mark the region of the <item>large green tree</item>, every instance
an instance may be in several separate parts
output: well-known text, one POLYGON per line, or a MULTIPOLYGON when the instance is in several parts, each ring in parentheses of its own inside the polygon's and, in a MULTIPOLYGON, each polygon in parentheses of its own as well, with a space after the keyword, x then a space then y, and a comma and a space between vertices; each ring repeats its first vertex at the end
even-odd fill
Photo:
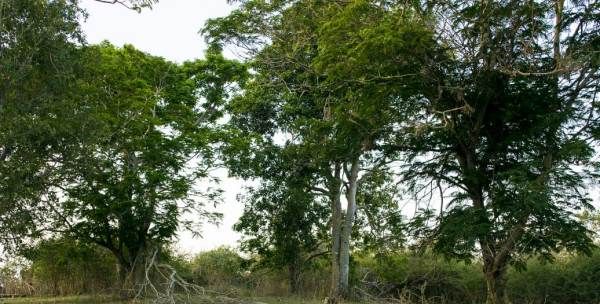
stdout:
POLYGON ((79 80, 78 96, 86 100, 85 105, 74 110, 86 113, 85 120, 76 136, 78 146, 61 153, 60 171, 63 181, 56 184, 52 214, 56 229, 84 242, 95 243, 111 251, 118 261, 123 282, 129 277, 135 282, 140 278, 140 269, 148 255, 173 240, 180 228, 194 229, 204 218, 214 219, 216 215, 203 211, 205 202, 217 203, 219 192, 209 192, 196 182, 207 176, 214 159, 211 145, 214 140, 213 115, 200 106, 200 96, 216 98, 221 86, 203 76, 210 75, 215 79, 219 72, 211 69, 212 65, 205 60, 178 65, 144 53, 129 46, 117 48, 106 43, 82 49, 85 65, 79 80), (194 221, 185 221, 182 215, 192 212, 194 221))
MULTIPOLYGON (((80 29, 80 21, 84 20, 86 13, 78 5, 78 0, 27 0, 23 1, 1 1, 0 6, 0 79, 0 134, 0 227, 2 244, 5 250, 15 249, 21 243, 31 241, 38 237, 41 231, 47 228, 45 214, 50 211, 47 203, 51 201, 48 190, 60 177, 56 170, 56 165, 60 160, 59 154, 77 144, 75 131, 86 119, 84 111, 73 110, 85 107, 86 100, 78 97, 77 78, 81 76, 82 65, 80 48, 85 42, 80 29)), ((155 0, 110 1, 110 3, 122 3, 137 9, 150 6, 155 0)))
POLYGON ((349 77, 348 81, 369 81, 378 85, 380 91, 414 103, 413 113, 397 131, 397 139, 381 143, 384 149, 401 151, 405 169, 401 177, 414 193, 429 194, 438 187, 450 189, 450 200, 444 203, 444 189, 439 197, 444 212, 435 218, 439 224, 431 233, 435 249, 451 256, 464 258, 481 257, 488 290, 488 304, 505 302, 503 292, 506 268, 532 253, 550 259, 553 252, 565 249, 588 252, 591 244, 588 232, 573 215, 580 208, 591 208, 584 181, 590 168, 597 129, 598 49, 598 3, 548 1, 534 2, 506 1, 433 1, 425 3, 386 3, 387 17, 395 21, 415 13, 426 21, 434 35, 419 36, 431 40, 429 52, 414 53, 407 63, 421 61, 421 67, 415 71, 421 82, 404 96, 389 90, 406 83, 406 71, 400 67, 407 62, 393 54, 419 35, 402 36, 397 28, 386 28, 384 23, 370 23, 362 21, 369 16, 359 11, 334 33, 334 58, 327 63, 349 77), (369 35, 383 44, 378 48, 368 46, 369 35), (389 55, 374 55, 382 50, 389 50, 389 55), (358 30, 348 25, 355 23, 362 28, 358 30), (358 70, 354 63, 366 67, 358 70))
MULTIPOLYGON (((77 48, 83 41, 78 22, 83 13, 77 6, 75 1, 51 1, 27 0, 23 1, 0 1, 0 89, 0 226, 2 245, 7 250, 36 236, 36 220, 44 217, 38 211, 54 175, 52 163, 55 159, 56 153, 71 143, 71 130, 65 126, 70 123, 57 118, 58 113, 66 113, 72 111, 77 101, 73 99, 71 93, 73 89, 78 60, 77 48)), ((71 112, 71 117, 77 119, 78 114, 71 112)))
POLYGON ((457 190, 437 231, 435 247, 440 251, 460 256, 470 256, 475 249, 482 256, 488 293, 487 303, 501 303, 505 301, 504 293, 506 267, 533 253, 551 259, 551 254, 564 249, 588 252, 591 242, 587 229, 572 215, 581 208, 591 208, 585 186, 586 170, 578 170, 577 166, 589 167, 594 154, 593 141, 597 122, 598 56, 598 4, 558 1, 496 3, 488 1, 443 4, 435 9, 459 13, 447 15, 455 26, 451 28, 439 28, 440 33, 458 33, 454 38, 443 41, 449 45, 450 58, 430 71, 436 93, 426 96, 426 104, 443 128, 428 128, 419 136, 412 137, 416 153, 408 157, 412 164, 406 177, 428 176, 437 179, 444 178, 447 185, 457 190), (423 152, 432 154, 426 159, 416 160, 423 152))
MULTIPOLYGON (((398 94, 407 95, 416 81, 413 75, 422 62, 410 60, 430 47, 430 41, 421 38, 427 34, 418 18, 396 14, 399 19, 385 18, 386 6, 382 4, 372 5, 342 1, 295 1, 291 3, 282 2, 242 1, 240 7, 229 16, 210 21, 204 29, 211 42, 222 45, 232 44, 243 49, 251 58, 250 63, 254 72, 252 80, 244 90, 243 98, 235 99, 231 106, 234 111, 245 111, 245 116, 233 121, 241 124, 241 130, 250 132, 253 147, 260 147, 265 142, 277 142, 278 136, 288 139, 284 145, 298 145, 304 148, 306 166, 312 169, 312 191, 327 198, 330 204, 332 284, 330 300, 334 302, 342 295, 348 295, 349 266, 351 239, 357 206, 357 193, 361 183, 375 170, 384 170, 391 158, 379 145, 392 135, 406 113, 408 103, 388 92, 384 93, 368 78, 348 81, 345 69, 351 69, 352 76, 360 74, 366 69, 375 74, 378 68, 368 65, 369 56, 365 55, 359 62, 338 62, 337 45, 345 40, 336 35, 346 30, 359 30, 362 24, 347 21, 364 12, 369 25, 382 23, 386 30, 401 26, 397 36, 416 38, 406 41, 395 53, 401 63, 396 65, 397 71, 406 72, 406 83, 395 87, 393 91, 398 94), (344 199, 347 203, 344 210, 343 205, 344 199)), ((353 41, 366 38, 365 48, 380 47, 386 42, 378 42, 375 33, 366 33, 365 37, 359 37, 353 41)), ((378 56, 383 56, 388 49, 383 48, 378 56)))

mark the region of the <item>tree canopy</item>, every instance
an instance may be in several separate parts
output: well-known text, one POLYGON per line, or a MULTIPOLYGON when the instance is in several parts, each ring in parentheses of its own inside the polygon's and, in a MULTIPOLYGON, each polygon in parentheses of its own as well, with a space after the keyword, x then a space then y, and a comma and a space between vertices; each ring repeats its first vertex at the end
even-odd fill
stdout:
POLYGON ((48 185, 53 179, 52 161, 56 152, 68 146, 70 131, 58 116, 76 103, 71 96, 77 67, 73 62, 78 62, 77 48, 83 42, 78 20, 83 12, 72 1, 32 1, 1 1, 0 6, 0 95, 0 198, 0 225, 2 244, 5 249, 15 248, 22 240, 36 237, 35 223, 41 214, 34 212, 38 207, 38 199, 46 194, 48 185))
MULTIPOLYGON (((225 167, 230 176, 252 182, 239 199, 245 211, 233 229, 243 234, 241 248, 269 268, 287 267, 291 291, 296 291, 304 266, 318 257, 327 256, 330 279, 328 304, 353 295, 351 257, 359 252, 380 256, 396 251, 417 248, 455 260, 480 261, 489 304, 507 303, 506 280, 509 267, 523 269, 531 256, 550 262, 562 251, 590 254, 594 248, 592 188, 598 174, 600 59, 600 5, 597 1, 561 0, 519 1, 453 1, 296 0, 292 1, 238 0, 229 15, 208 20, 201 31, 208 45, 203 58, 179 64, 141 51, 130 45, 87 44, 79 25, 86 13, 75 0, 0 1, 0 241, 4 250, 31 252, 65 239, 68 252, 108 250, 119 265, 122 282, 146 286, 136 281, 151 277, 141 267, 154 262, 183 228, 199 234, 202 222, 220 218, 205 205, 218 203, 223 189, 215 187, 213 170, 225 167), (227 59, 222 52, 234 48, 239 60, 227 59), (415 214, 401 208, 410 203, 415 214)), ((156 0, 95 0, 139 11, 155 6, 156 0)), ((237 264, 243 260, 230 250, 223 250, 237 264)))
POLYGON ((339 254, 339 262, 334 258, 332 290, 345 290, 344 274, 347 270, 348 232, 352 226, 362 171, 387 166, 391 161, 400 164, 397 179, 420 200, 436 196, 441 203, 439 216, 427 207, 414 223, 427 223, 428 243, 436 250, 449 256, 467 259, 482 256, 488 287, 488 303, 503 302, 503 278, 508 264, 519 264, 522 258, 534 254, 547 258, 564 249, 588 252, 592 245, 589 232, 574 216, 578 210, 591 208, 585 182, 593 177, 597 118, 596 93, 598 86, 597 43, 597 4, 585 2, 545 1, 524 3, 512 1, 438 1, 416 2, 392 1, 302 1, 284 2, 240 1, 239 8, 228 16, 209 21, 204 30, 210 41, 221 47, 231 45, 243 49, 255 72, 251 86, 243 92, 243 109, 252 119, 244 120, 243 131, 252 125, 258 142, 268 141, 279 132, 290 136, 287 142, 306 146, 310 160, 305 162, 317 172, 312 188, 332 196, 332 256, 339 254), (348 203, 344 216, 335 197, 343 192, 348 203))

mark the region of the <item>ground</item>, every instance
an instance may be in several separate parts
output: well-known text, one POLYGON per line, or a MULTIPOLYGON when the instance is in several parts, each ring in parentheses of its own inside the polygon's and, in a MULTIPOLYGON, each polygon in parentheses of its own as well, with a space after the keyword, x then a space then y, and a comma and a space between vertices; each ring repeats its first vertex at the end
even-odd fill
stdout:
MULTIPOLYGON (((67 297, 48 297, 38 298, 34 297, 28 298, 8 298, 0 299, 0 303, 5 304, 25 304, 23 303, 34 304, 38 303, 41 304, 84 304, 124 304, 128 302, 115 300, 114 298, 103 296, 71 296, 67 297)), ((215 303, 225 303, 256 304, 318 304, 322 303, 322 300, 311 300, 295 298, 267 297, 262 297, 260 298, 256 298, 240 300, 234 299, 212 299, 211 302, 215 303)), ((207 301, 200 300, 196 301, 192 301, 191 304, 201 304, 208 303, 207 301)))

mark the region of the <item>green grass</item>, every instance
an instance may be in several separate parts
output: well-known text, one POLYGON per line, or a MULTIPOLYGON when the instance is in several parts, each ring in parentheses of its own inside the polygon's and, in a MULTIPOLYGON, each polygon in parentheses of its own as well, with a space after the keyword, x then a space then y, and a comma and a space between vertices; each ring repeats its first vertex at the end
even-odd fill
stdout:
MULTIPOLYGON (((129 303, 126 301, 121 301, 117 300, 113 297, 105 296, 70 296, 66 297, 38 297, 16 298, 6 298, 0 299, 0 303, 5 304, 22 304, 26 303, 37 304, 81 304, 85 303, 96 304, 122 304, 129 303)), ((245 299, 239 303, 271 304, 321 304, 323 300, 314 300, 291 297, 258 297, 245 299)), ((198 300, 199 304, 207 303, 204 301, 198 300)))
POLYGON ((122 304, 126 302, 116 300, 114 297, 104 296, 68 296, 66 297, 36 297, 14 298, 4 298, 0 299, 0 303, 5 304, 17 304, 26 303, 37 304, 35 303, 44 304, 77 304, 81 303, 100 304, 100 303, 107 304, 122 304))

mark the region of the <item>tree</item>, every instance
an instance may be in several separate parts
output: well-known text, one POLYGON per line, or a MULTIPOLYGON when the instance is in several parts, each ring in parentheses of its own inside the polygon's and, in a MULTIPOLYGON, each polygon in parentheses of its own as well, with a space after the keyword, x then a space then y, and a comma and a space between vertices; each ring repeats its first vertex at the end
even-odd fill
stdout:
POLYGON ((114 4, 118 4, 128 9, 136 10, 139 14, 143 8, 149 8, 151 9, 154 4, 158 3, 158 0, 93 0, 101 3, 114 4))
MULTIPOLYGON (((319 28, 318 43, 318 52, 312 65, 322 76, 326 91, 336 97, 330 106, 332 115, 339 130, 336 135, 339 146, 344 145, 351 162, 350 169, 343 169, 347 177, 346 188, 347 211, 357 208, 357 191, 362 183, 374 172, 385 171, 386 165, 394 160, 393 150, 384 147, 394 135, 416 111, 413 96, 418 92, 421 85, 419 74, 425 63, 423 59, 434 49, 433 39, 425 21, 403 2, 352 1, 340 4, 319 28), (359 176, 364 169, 365 174, 359 176), (386 76, 393 73, 391 77, 386 76)), ((347 293, 349 247, 350 233, 352 229, 352 214, 347 212, 342 230, 340 250, 340 289, 342 294, 347 293)))
MULTIPOLYGON (((57 113, 66 112, 74 108, 77 101, 73 99, 71 93, 74 86, 78 60, 77 48, 83 41, 78 22, 83 13, 73 1, 53 1, 26 0, 22 1, 4 1, 0 2, 0 103, 0 226, 3 250, 13 250, 25 241, 37 237, 39 230, 36 226, 44 217, 42 204, 55 172, 51 163, 54 159, 55 154, 69 144, 71 129, 64 126, 69 124, 56 118, 57 113)), ((76 114, 70 117, 79 119, 76 114)))
MULTIPOLYGON (((328 181, 327 187, 333 191, 326 196, 331 208, 339 206, 332 217, 335 221, 335 226, 339 228, 341 224, 340 187, 341 166, 337 160, 333 170, 329 157, 333 153, 327 153, 323 146, 311 140, 315 139, 324 145, 330 123, 324 120, 323 95, 315 85, 319 78, 310 67, 310 60, 314 56, 315 30, 318 13, 311 9, 311 3, 296 3, 288 8, 284 3, 264 3, 257 1, 245 1, 230 16, 209 21, 204 30, 211 44, 220 47, 230 43, 240 46, 253 58, 248 63, 254 72, 244 88, 244 94, 232 100, 228 108, 231 115, 231 137, 225 149, 226 163, 232 174, 245 178, 260 177, 269 187, 276 186, 284 197, 291 190, 285 180, 289 175, 279 173, 282 168, 293 168, 305 171, 302 178, 310 181, 309 190, 314 192, 315 185, 328 181), (291 151, 295 149, 297 153, 291 158, 282 158, 280 151, 291 151), (294 40, 288 40, 290 31, 295 34, 294 40), (286 142, 279 144, 277 137, 283 137, 286 142), (306 40, 301 42, 299 32, 306 40), (285 19, 278 20, 285 15, 285 19), (291 163, 280 164, 286 161, 291 163)), ((332 267, 339 265, 337 250, 332 253, 332 267)), ((338 249, 341 235, 336 233, 334 238, 338 249)), ((332 282, 336 287, 340 276, 333 276, 332 282)), ((328 191, 319 187, 318 195, 322 195, 328 191)), ((303 199, 303 204, 311 201, 303 199)), ((293 258, 287 263, 294 263, 293 258)), ((301 206, 305 211, 307 206, 301 206)))
MULTIPOLYGON (((1 1, 0 6, 0 60, 3 68, 0 72, 0 127, 2 135, 0 139, 0 163, 1 186, 0 225, 3 232, 1 239, 5 250, 17 249, 24 241, 33 241, 46 228, 45 213, 50 212, 48 204, 51 200, 49 190, 61 176, 56 170, 59 154, 69 149, 70 145, 75 144, 73 130, 78 130, 81 123, 87 120, 81 112, 71 111, 85 106, 85 100, 74 97, 79 89, 76 84, 82 68, 79 49, 85 42, 78 23, 85 17, 85 12, 78 5, 78 1, 28 0, 24 1, 1 1)), ((98 0, 107 3, 119 3, 136 10, 151 6, 155 0, 109 1, 98 0)))
POLYGON ((171 241, 181 227, 195 230, 202 219, 216 219, 215 214, 205 212, 202 207, 206 201, 214 203, 218 202, 218 192, 204 192, 194 183, 205 176, 213 161, 211 145, 212 139, 211 119, 203 117, 198 106, 198 94, 219 86, 196 87, 205 67, 205 62, 190 63, 180 66, 141 52, 128 45, 121 49, 105 44, 88 47, 82 50, 86 64, 80 82, 79 96, 87 100, 85 106, 75 110, 86 113, 86 120, 77 138, 78 147, 64 151, 61 156, 60 170, 63 181, 55 187, 53 216, 56 229, 84 242, 97 244, 111 251, 119 263, 121 283, 137 283, 142 278, 144 261, 171 241), (195 221, 182 220, 182 214, 194 212, 195 221))
MULTIPOLYGON (((404 151, 406 165, 403 177, 415 192, 433 191, 439 183, 453 191, 432 237, 436 251, 460 258, 472 258, 477 251, 481 257, 487 285, 487 303, 504 303, 505 274, 508 265, 520 263, 525 256, 536 254, 551 260, 552 253, 563 249, 589 252, 591 244, 587 229, 575 219, 573 212, 582 208, 591 208, 584 184, 588 171, 574 168, 591 164, 598 115, 596 111, 598 80, 597 48, 598 34, 598 5, 593 3, 554 1, 531 2, 441 1, 416 10, 436 18, 432 26, 440 39, 437 43, 440 53, 429 55, 427 68, 421 72, 423 82, 430 86, 415 96, 422 109, 389 147, 404 151)), ((395 73, 387 73, 381 77, 394 77, 395 73)))
POLYGON ((322 247, 327 237, 327 219, 329 215, 328 203, 310 191, 310 180, 306 180, 306 168, 302 168, 302 162, 297 159, 298 155, 290 151, 294 147, 286 147, 279 152, 277 157, 271 159, 276 165, 271 163, 271 167, 277 167, 273 172, 279 173, 262 179, 259 186, 248 191, 244 198, 244 213, 234 227, 236 231, 243 233, 244 237, 241 246, 244 251, 257 254, 260 258, 259 266, 277 269, 284 267, 288 270, 290 291, 296 294, 299 290, 302 271, 316 258, 329 252, 322 247))
MULTIPOLYGON (((207 24, 204 30, 211 42, 218 45, 233 44, 244 49, 250 60, 254 74, 249 87, 244 89, 244 97, 235 101, 231 108, 245 110, 247 115, 260 114, 249 119, 240 119, 242 130, 248 129, 255 147, 271 141, 274 135, 281 134, 290 138, 286 143, 302 146, 307 156, 308 165, 313 171, 312 191, 328 198, 331 208, 331 236, 332 280, 330 301, 336 302, 340 295, 347 295, 349 290, 348 281, 351 237, 357 208, 357 192, 362 181, 375 169, 384 170, 390 157, 378 144, 390 137, 407 112, 404 100, 385 95, 372 83, 363 79, 347 81, 344 69, 352 69, 351 76, 364 72, 363 64, 369 60, 367 54, 352 66, 340 61, 336 49, 346 38, 335 36, 344 30, 357 30, 362 24, 355 22, 345 26, 355 15, 365 13, 371 25, 383 21, 390 31, 397 24, 381 18, 386 5, 372 4, 360 0, 358 4, 341 1, 297 1, 292 3, 249 1, 242 1, 241 6, 228 17, 214 19, 207 24), (342 210, 342 194, 347 202, 346 211, 342 210)), ((426 39, 415 38, 400 48, 401 56, 408 57, 413 52, 421 52, 429 46, 426 39)), ((407 82, 396 87, 394 91, 409 94, 405 88, 415 81, 410 74, 419 67, 420 62, 397 65, 407 73, 407 82)), ((401 34, 423 36, 419 26, 406 26, 401 34)), ((409 24, 414 20, 403 17, 402 25, 409 24)), ((368 43, 378 43, 372 36, 368 43)), ((374 66, 370 72, 377 72, 374 66)))

